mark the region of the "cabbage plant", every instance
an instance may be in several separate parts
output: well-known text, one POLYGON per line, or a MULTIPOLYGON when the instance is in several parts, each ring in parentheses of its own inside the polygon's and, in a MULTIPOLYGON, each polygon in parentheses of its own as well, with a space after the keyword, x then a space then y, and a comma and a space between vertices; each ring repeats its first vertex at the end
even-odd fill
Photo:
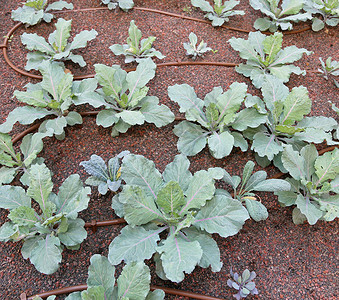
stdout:
POLYGON ((195 35, 192 31, 189 35, 189 43, 183 43, 183 45, 186 51, 186 55, 191 56, 194 61, 197 57, 203 56, 206 53, 210 51, 217 52, 212 50, 214 49, 207 47, 207 42, 206 44, 203 40, 197 45, 198 42, 196 34, 195 35))

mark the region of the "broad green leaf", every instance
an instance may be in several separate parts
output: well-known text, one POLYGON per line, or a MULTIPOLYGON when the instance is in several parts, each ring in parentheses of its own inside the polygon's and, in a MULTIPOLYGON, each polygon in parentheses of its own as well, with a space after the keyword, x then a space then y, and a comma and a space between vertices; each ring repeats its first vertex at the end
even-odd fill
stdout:
POLYGON ((54 200, 57 210, 57 214, 61 213, 65 214, 68 218, 75 219, 78 213, 79 212, 87 208, 89 200, 90 188, 88 187, 84 187, 79 175, 77 174, 73 174, 68 177, 63 183, 60 187, 58 195, 54 200))
POLYGON ((119 117, 128 124, 133 125, 142 125, 145 121, 145 116, 139 111, 133 111, 123 110, 122 112, 118 113, 114 116, 119 117))
POLYGON ((128 224, 133 225, 141 225, 146 224, 151 221, 158 219, 162 219, 163 217, 161 213, 158 209, 154 201, 154 198, 146 193, 145 190, 137 186, 125 186, 123 192, 119 196, 119 201, 124 203, 124 217, 128 224))
POLYGON ((124 157, 121 169, 121 178, 129 185, 135 185, 139 186, 145 190, 146 194, 154 197, 155 199, 158 192, 163 184, 162 177, 159 171, 155 167, 153 162, 140 155, 129 155, 124 157))
POLYGON ((21 102, 26 103, 26 104, 38 107, 42 107, 43 108, 48 106, 48 102, 44 97, 43 90, 35 90, 24 92, 23 92, 16 90, 13 95, 21 102))
POLYGON ((159 289, 155 290, 153 292, 149 292, 145 300, 163 300, 165 297, 165 292, 163 290, 159 289))
POLYGON ((144 117, 146 122, 155 124, 157 128, 158 127, 161 127, 171 123, 174 121, 175 117, 174 115, 168 107, 164 105, 157 105, 153 102, 147 102, 142 104, 142 106, 140 110, 144 117))
POLYGON ((276 56, 281 49, 282 47, 283 34, 281 33, 274 33, 276 34, 266 37, 262 44, 264 52, 268 55, 268 63, 269 63, 273 62, 276 56))
POLYGON ((281 50, 276 57, 275 60, 270 66, 271 67, 279 65, 292 63, 302 58, 302 56, 304 53, 308 55, 312 54, 312 51, 309 51, 303 48, 298 48, 295 46, 290 46, 281 50))
POLYGON ((185 191, 186 203, 182 208, 179 213, 181 215, 188 212, 191 208, 200 208, 205 205, 206 201, 211 199, 213 197, 215 190, 214 181, 212 177, 208 172, 204 170, 200 170, 194 174, 190 183, 188 187, 187 191, 185 191))
POLYGON ((231 153, 234 143, 234 139, 232 135, 228 132, 226 131, 219 134, 215 132, 210 136, 207 138, 209 149, 213 157, 219 159, 223 158, 231 153))
POLYGON ((247 182, 251 176, 254 168, 255 167, 255 163, 252 161, 248 161, 245 166, 243 170, 241 185, 241 190, 243 187, 247 182))
POLYGON ((151 278, 149 268, 142 262, 132 262, 124 267, 122 272, 117 281, 118 285, 118 295, 119 299, 125 299, 134 300, 145 299, 149 291, 150 287, 150 282, 151 278))
POLYGON ((104 287, 100 286, 94 286, 96 287, 91 287, 86 290, 81 292, 81 299, 84 300, 105 300, 105 292, 104 287))
POLYGON ((276 136, 272 134, 272 135, 268 136, 261 132, 259 132, 254 135, 254 138, 251 149, 253 150, 261 157, 267 156, 268 159, 271 160, 273 159, 275 155, 276 155, 283 150, 282 146, 276 142, 276 136))
POLYGON ((267 119, 267 115, 259 113, 256 108, 247 108, 240 111, 240 112, 236 114, 236 118, 234 122, 231 125, 235 130, 242 131, 246 130, 248 127, 252 128, 256 128, 261 124, 265 123, 267 119))
POLYGON ((291 145, 286 145, 284 148, 281 159, 282 159, 283 165, 293 178, 297 180, 305 179, 306 177, 305 162, 304 157, 300 155, 298 151, 295 151, 291 145))
POLYGON ((192 272, 197 264, 200 262, 203 252, 200 245, 198 241, 190 242, 186 241, 180 236, 176 236, 173 234, 164 241, 162 245, 157 248, 157 251, 161 256, 162 265, 165 272, 167 278, 172 281, 178 283, 184 279, 184 272, 188 274, 192 272))
POLYGON ((292 215, 293 223, 299 225, 297 224, 302 224, 307 220, 306 216, 302 213, 298 207, 295 207, 292 212, 292 215))
POLYGON ((71 111, 71 113, 70 111, 66 117, 65 116, 67 124, 71 126, 73 126, 77 124, 82 124, 82 118, 80 114, 74 111, 71 111))
POLYGON ((35 248, 31 250, 30 256, 30 260, 34 265, 36 269, 40 272, 48 275, 54 273, 58 268, 62 258, 60 247, 60 240, 56 237, 47 235, 45 239, 38 242, 35 248))
POLYGON ((267 174, 266 172, 261 170, 262 171, 258 171, 251 175, 246 184, 244 190, 248 192, 252 191, 256 186, 261 184, 262 182, 266 180, 267 174))
POLYGON ((86 47, 88 42, 92 40, 96 37, 98 33, 93 29, 90 31, 86 30, 82 31, 74 37, 74 38, 70 46, 70 50, 73 49, 77 49, 86 47))
POLYGON ((214 11, 212 6, 210 5, 208 1, 202 0, 191 0, 191 4, 195 7, 197 7, 201 9, 202 11, 206 12, 210 12, 212 13, 214 11))
POLYGON ((110 244, 109 249, 108 258, 111 264, 116 265, 120 263, 123 259, 127 263, 135 261, 142 261, 146 259, 150 259, 155 251, 157 246, 157 242, 160 238, 158 234, 166 229, 166 227, 157 230, 147 230, 142 227, 134 227, 127 225, 121 230, 120 235, 115 238, 110 244))
POLYGON ((219 272, 221 269, 223 264, 220 260, 220 251, 217 244, 211 236, 211 235, 202 232, 193 227, 184 230, 184 234, 181 236, 186 239, 190 242, 194 241, 198 241, 202 249, 203 253, 200 261, 198 265, 203 268, 208 268, 210 265, 213 272, 219 272))
POLYGON ((257 52, 255 51, 254 46, 249 40, 245 40, 240 38, 237 38, 233 37, 229 40, 228 41, 233 49, 241 53, 239 53, 239 54, 241 58, 246 59, 253 61, 257 61, 259 56, 257 52))
POLYGON ((36 216, 36 214, 33 208, 24 206, 20 206, 12 210, 8 216, 9 219, 16 224, 20 226, 24 226, 33 227, 34 225, 38 220, 36 216))
POLYGON ((52 3, 47 6, 46 11, 55 10, 61 10, 65 8, 66 9, 73 9, 73 5, 72 3, 68 3, 65 1, 61 0, 52 3))
POLYGON ((119 66, 115 65, 111 67, 101 64, 95 64, 95 70, 96 74, 95 77, 102 86, 104 92, 107 96, 111 96, 117 99, 121 98, 119 94, 122 88, 122 87, 121 83, 117 80, 116 79, 115 74, 119 68, 119 66))
POLYGON ((287 181, 280 179, 268 179, 256 184, 252 189, 252 190, 256 191, 275 192, 285 191, 289 191, 291 187, 289 183, 287 181))
POLYGON ((249 199, 245 197, 245 199, 246 207, 251 217, 252 218, 257 222, 265 220, 268 218, 268 212, 266 208, 263 204, 258 201, 250 199, 249 199))
POLYGON ((44 241, 44 239, 40 234, 39 236, 35 236, 28 239, 25 239, 23 245, 21 249, 21 253, 24 259, 28 259, 30 257, 32 250, 36 248, 39 242, 40 241, 44 241))
MULTIPOLYGON (((283 84, 280 80, 274 77, 267 77, 265 81, 262 86, 262 92, 264 100, 265 103, 268 109, 273 113, 276 108, 276 103, 284 101, 285 98, 289 95, 289 91, 288 87, 283 84)), ((275 121, 277 123, 278 122, 278 118, 281 114, 279 112, 277 117, 275 121)))
POLYGON ((175 212, 179 211, 180 208, 186 203, 183 192, 178 182, 174 181, 169 181, 158 193, 156 203, 157 201, 158 206, 162 208, 166 213, 170 213, 172 214, 175 212))
POLYGON ((7 242, 11 237, 11 236, 15 235, 18 231, 19 230, 18 226, 9 222, 5 222, 0 228, 0 241, 7 242))
POLYGON ((59 233, 58 237, 59 237, 61 243, 65 245, 66 246, 75 246, 82 243, 86 238, 87 236, 87 232, 84 227, 85 223, 83 220, 78 218, 79 219, 71 220, 73 219, 68 219, 68 226, 67 231, 63 233, 59 233))
POLYGON ((132 47, 133 51, 135 48, 135 50, 139 48, 139 43, 142 36, 142 34, 140 30, 137 27, 134 20, 133 19, 130 23, 129 32, 129 38, 127 39, 128 45, 132 47))
MULTIPOLYGON (((16 168, 8 168, 4 166, 0 168, 0 186, 4 184, 8 184, 12 182, 15 177, 16 173, 16 168)), ((0 192, 0 200, 1 198, 1 190, 0 192)))
POLYGON ((7 134, 1 133, 0 134, 0 150, 4 151, 6 153, 10 154, 12 158, 16 158, 17 156, 13 147, 13 142, 12 144, 11 136, 7 134))
POLYGON ((84 161, 79 164, 84 167, 87 173, 88 173, 101 180, 106 182, 110 177, 108 171, 105 161, 99 156, 94 154, 95 155, 91 155, 91 157, 89 161, 84 161))
POLYGON ((249 217, 247 210, 243 207, 239 201, 226 197, 222 195, 216 195, 212 200, 207 202, 206 204, 198 213, 195 221, 194 226, 200 229, 205 230, 210 233, 218 233, 221 237, 226 237, 234 235, 239 232, 242 227, 244 223, 249 217))
POLYGON ((309 98, 307 89, 301 86, 300 87, 296 87, 292 89, 292 90, 289 94, 284 101, 284 112, 282 117, 281 124, 290 125, 294 125, 295 121, 299 121, 303 119, 304 115, 310 113, 312 103, 310 98, 309 98))
POLYGON ((298 194, 296 202, 296 204, 301 213, 306 216, 307 220, 310 225, 313 225, 321 218, 323 214, 321 210, 316 207, 310 200, 308 196, 306 197, 300 194, 298 194))
POLYGON ((72 20, 67 21, 61 18, 60 17, 55 25, 56 29, 55 38, 53 45, 53 47, 55 51, 60 53, 60 52, 64 51, 65 48, 67 44, 67 41, 70 36, 71 26, 72 20))
POLYGON ((29 187, 27 191, 27 195, 34 199, 35 201, 39 203, 40 207, 45 214, 49 207, 48 202, 48 198, 53 188, 53 184, 51 178, 51 173, 44 163, 40 165, 36 164, 36 165, 31 166, 29 173, 30 182, 29 187))
POLYGON ((74 292, 70 294, 64 299, 67 300, 82 300, 81 293, 82 292, 74 292))
POLYGON ((116 115, 117 113, 113 109, 111 110, 103 110, 98 113, 96 120, 96 124, 99 125, 100 125, 106 128, 111 126, 119 121, 119 119, 116 115))
POLYGON ((87 283, 88 287, 102 286, 104 289, 105 298, 111 300, 112 296, 115 283, 115 268, 111 265, 106 257, 96 254, 91 257, 90 261, 91 263, 88 270, 88 276, 87 283))
POLYGON ((64 129, 67 125, 67 121, 65 117, 63 116, 52 119, 48 120, 47 120, 45 124, 46 129, 53 130, 53 132, 56 136, 63 135, 64 133, 64 129))
POLYGON ((171 163, 167 165, 162 175, 163 179, 166 183, 172 181, 174 181, 178 183, 183 191, 186 191, 188 187, 192 177, 192 175, 189 170, 190 163, 186 156, 185 156, 181 154, 180 155, 176 155, 174 159, 171 163))
POLYGON ((36 50, 47 54, 52 55, 56 52, 55 51, 46 41, 44 37, 39 36, 35 33, 33 34, 23 33, 21 36, 21 42, 25 45, 28 50, 36 50))
POLYGON ((304 3, 302 1, 296 0, 292 0, 286 1, 286 0, 282 2, 281 6, 282 10, 280 14, 283 15, 294 15, 298 13, 302 8, 304 3))
POLYGON ((326 181, 330 179, 334 179, 339 173, 339 149, 336 148, 336 149, 330 152, 327 152, 317 158, 315 162, 315 172, 319 179, 317 182, 317 185, 326 181))
POLYGON ((180 85, 176 84, 176 85, 168 87, 168 95, 171 100, 179 104, 180 108, 179 111, 183 113, 193 107, 202 115, 204 114, 202 109, 204 105, 204 102, 200 99, 197 96, 193 88, 187 84, 184 84, 180 85))

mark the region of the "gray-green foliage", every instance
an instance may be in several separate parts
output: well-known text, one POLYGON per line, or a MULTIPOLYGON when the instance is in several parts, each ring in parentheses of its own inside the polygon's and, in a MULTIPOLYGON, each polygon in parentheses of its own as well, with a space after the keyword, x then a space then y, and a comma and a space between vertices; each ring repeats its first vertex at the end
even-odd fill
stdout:
POLYGON ((255 165, 253 161, 248 161, 244 168, 242 178, 238 176, 231 176, 225 169, 225 173, 222 179, 225 182, 233 188, 233 192, 231 194, 225 190, 218 189, 216 194, 224 195, 228 198, 235 199, 245 204, 247 210, 250 216, 257 222, 267 219, 268 213, 266 208, 258 199, 254 191, 267 192, 272 192, 289 191, 291 187, 287 181, 279 179, 267 179, 267 173, 263 170, 252 173, 255 165))
POLYGON ((93 28, 91 31, 85 30, 76 35, 71 43, 67 43, 70 36, 72 20, 67 21, 61 18, 60 17, 55 25, 56 30, 49 35, 48 42, 43 37, 39 36, 35 33, 33 34, 23 33, 21 36, 21 40, 28 50, 35 51, 27 53, 27 63, 24 69, 29 70, 33 69, 38 70, 40 64, 45 60, 58 61, 62 61, 69 60, 80 65, 82 67, 86 66, 86 63, 81 55, 77 55, 72 53, 73 50, 86 47, 88 42, 92 40, 97 36, 97 32, 93 28))
POLYGON ((39 272, 46 274, 52 274, 57 270, 61 261, 64 247, 71 249, 78 249, 83 240, 87 237, 87 233, 84 227, 85 222, 81 219, 77 217, 79 212, 87 208, 90 191, 89 187, 84 188, 79 176, 75 174, 69 176, 60 187, 58 195, 52 192, 53 186, 50 170, 43 164, 35 164, 30 167, 29 172, 29 186, 26 192, 22 187, 6 185, 0 186, 0 208, 8 209, 10 212, 8 216, 10 221, 3 224, 0 228, 0 241, 16 241, 24 240, 21 251, 22 255, 25 259, 29 258, 31 262, 39 272), (32 199, 38 204, 41 212, 39 215, 32 206, 32 199))
POLYGON ((256 287, 255 288, 255 284, 252 280, 256 277, 256 273, 254 271, 250 272, 247 268, 243 271, 242 275, 238 275, 238 273, 233 273, 232 269, 231 267, 230 273, 234 281, 230 279, 227 280, 227 285, 231 288, 238 290, 238 293, 232 296, 238 300, 239 300, 246 297, 251 294, 252 295, 257 295, 258 291, 256 287))
POLYGON ((312 18, 311 13, 301 13, 304 4, 304 0, 283 0, 279 8, 280 0, 250 0, 250 4, 255 10, 259 10, 268 17, 257 19, 254 24, 254 28, 258 30, 264 31, 268 30, 274 32, 281 28, 281 30, 291 30, 293 27, 292 21, 297 23, 300 21, 304 22, 312 18))
POLYGON ((206 12, 205 17, 212 21, 212 26, 222 26, 224 23, 229 21, 229 17, 236 15, 243 15, 246 13, 241 10, 233 10, 234 7, 240 3, 240 1, 231 0, 227 1, 218 0, 214 0, 214 6, 210 5, 209 1, 203 0, 191 0, 191 4, 195 7, 199 8, 203 11, 206 12))
POLYGON ((157 57, 158 59, 162 59, 165 57, 160 51, 155 50, 152 46, 157 37, 152 36, 141 40, 142 34, 141 32, 135 24, 134 19, 130 23, 129 32, 129 36, 127 39, 127 44, 119 45, 121 44, 115 44, 109 47, 112 52, 116 55, 125 55, 125 63, 130 63, 134 61, 139 62, 143 59, 151 57, 157 57))
MULTIPOLYGON (((332 57, 328 57, 325 62, 323 61, 321 57, 319 59, 321 63, 321 69, 318 69, 318 71, 324 75, 322 75, 327 81, 329 78, 329 76, 339 76, 339 62, 333 60, 332 62, 332 57)), ((335 85, 339 88, 339 84, 334 78, 333 80, 335 85)))
POLYGON ((262 88, 263 100, 257 99, 258 103, 262 106, 266 107, 267 113, 267 122, 255 129, 245 130, 244 135, 248 138, 253 141, 251 149, 255 151, 257 161, 262 166, 267 166, 272 159, 274 164, 283 171, 285 171, 281 164, 281 153, 286 145, 292 145, 294 149, 299 149, 309 143, 321 143, 326 141, 328 145, 336 144, 332 139, 331 132, 337 127, 337 123, 334 119, 321 116, 305 117, 311 110, 312 103, 306 88, 302 86, 293 88, 291 93, 288 88, 275 78, 267 78, 262 88))
POLYGON ((184 279, 184 273, 191 273, 197 264, 204 268, 211 266, 213 272, 221 271, 220 250, 210 234, 216 233, 223 237, 235 235, 242 227, 244 223, 249 217, 247 212, 240 202, 221 195, 215 196, 214 180, 223 178, 223 170, 219 168, 212 168, 207 171, 201 170, 192 175, 189 169, 189 160, 183 155, 177 155, 172 163, 168 164, 162 174, 156 168, 153 162, 140 155, 128 155, 123 159, 121 173, 121 177, 126 183, 120 193, 113 198, 112 206, 120 217, 124 217, 128 225, 122 229, 121 234, 113 240, 109 247, 108 259, 114 265, 119 264, 123 259, 126 263, 148 259, 154 255, 158 275, 163 279, 179 282, 184 279), (161 235, 165 231, 167 232, 167 236, 161 235))
MULTIPOLYGON (((0 169, 0 185, 5 184, 10 184, 18 174, 22 175, 29 169, 31 165, 36 163, 41 162, 42 158, 38 159, 37 156, 43 149, 43 138, 53 135, 51 131, 47 131, 46 133, 41 133, 29 134, 24 137, 20 146, 20 152, 15 152, 11 138, 8 134, 0 133, 0 165, 3 165, 0 169)), ((20 180, 24 184, 28 184, 25 180, 28 176, 21 176, 20 180)))
POLYGON ((98 190, 100 194, 104 195, 107 193, 108 189, 115 192, 120 188, 121 182, 121 174, 120 161, 125 155, 129 154, 129 151, 123 151, 108 161, 108 166, 106 166, 105 161, 101 157, 96 155, 92 155, 90 160, 81 162, 80 165, 84 167, 87 173, 91 175, 90 177, 86 179, 86 184, 94 186, 98 186, 98 190))
MULTIPOLYGON (((198 98, 193 88, 186 84, 170 86, 168 89, 168 93, 171 100, 177 102, 180 106, 180 111, 185 113, 186 120, 174 126, 174 132, 179 138, 177 146, 179 151, 187 155, 192 156, 198 153, 208 144, 209 149, 213 157, 220 159, 230 154, 234 146, 240 147, 242 151, 246 151, 248 147, 247 142, 240 132, 248 128, 256 128, 261 124, 266 122, 266 115, 259 112, 258 109, 248 102, 248 106, 245 109, 239 110, 246 97, 247 85, 243 83, 234 82, 225 93, 221 87, 216 87, 209 93, 205 97, 204 101, 198 98), (230 131, 231 127, 238 131, 230 131)), ((253 97, 249 94, 248 97, 253 97)))
POLYGON ((202 40, 197 46, 197 37, 192 31, 189 35, 189 43, 183 43, 183 45, 186 51, 186 55, 191 56, 194 61, 198 56, 203 56, 206 52, 211 51, 215 52, 212 48, 208 47, 207 48, 207 43, 206 43, 202 40))
POLYGON ((66 300, 104 300, 108 299, 125 300, 163 300, 166 294, 161 290, 150 291, 150 283, 151 277, 149 268, 142 262, 133 262, 125 265, 119 277, 115 280, 115 267, 111 265, 106 257, 96 254, 91 257, 90 262, 91 263, 88 270, 87 289, 81 292, 75 292, 66 297, 66 300))
POLYGON ((339 22, 339 0, 305 0, 304 10, 313 15, 312 24, 312 31, 319 31, 323 29, 326 24, 330 26, 337 26, 339 22), (322 19, 321 19, 316 15, 321 15, 322 19))
POLYGON ((65 1, 58 1, 53 3, 49 5, 47 0, 27 0, 22 7, 12 11, 12 19, 16 21, 20 21, 27 26, 34 25, 38 23, 42 20, 48 23, 54 18, 53 14, 49 13, 49 11, 54 10, 61 10, 65 8, 68 9, 73 9, 73 4, 65 1))
POLYGON ((281 158, 284 167, 288 172, 292 176, 286 179, 291 183, 292 189, 288 192, 276 192, 279 201, 282 206, 287 206, 296 205, 293 211, 293 222, 297 224, 302 224, 306 219, 309 224, 313 225, 319 220, 332 221, 339 216, 339 148, 319 156, 317 150, 314 145, 308 145, 304 147, 299 151, 293 150, 292 146, 288 145, 285 148, 281 158))
POLYGON ((119 5, 119 8, 125 11, 129 11, 128 10, 133 8, 134 4, 133 0, 101 0, 102 3, 109 6, 107 7, 111 10, 116 9, 119 5))
MULTIPOLYGON (((65 73, 63 67, 56 63, 52 63, 47 60, 40 64, 39 69, 42 74, 43 78, 42 82, 35 84, 30 83, 26 85, 27 90, 26 92, 15 90, 14 95, 19 101, 29 105, 18 107, 10 112, 5 122, 0 125, 0 132, 7 133, 11 131, 15 123, 18 122, 23 125, 31 124, 36 120, 45 118, 47 116, 53 116, 54 118, 46 120, 39 126, 39 131, 44 132, 51 130, 58 139, 63 139, 65 134, 65 127, 68 125, 72 126, 76 124, 82 124, 82 118, 80 114, 74 111, 69 111, 71 104, 77 105, 76 101, 80 95, 86 97, 86 94, 95 91, 98 82, 94 79, 86 79, 82 81, 73 81, 73 75, 69 73, 65 73)), ((81 104, 87 102, 83 101, 81 104)))
POLYGON ((282 49, 283 34, 278 32, 273 35, 267 36, 259 32, 250 32, 247 40, 240 38, 232 38, 228 41, 233 49, 239 52, 240 57, 247 60, 246 64, 243 63, 236 67, 237 72, 251 79, 254 86, 260 88, 267 77, 273 76, 278 78, 284 82, 288 82, 291 74, 292 73, 305 75, 307 73, 296 66, 291 64, 292 63, 302 58, 303 54, 309 54, 313 53, 303 48, 298 48, 295 46, 289 46, 282 49))
POLYGON ((146 122, 153 123, 158 127, 164 126, 174 121, 174 115, 166 105, 159 105, 159 99, 154 96, 147 96, 149 88, 145 85, 154 78, 156 66, 150 58, 141 61, 135 71, 128 73, 115 64, 111 67, 101 64, 96 64, 95 69, 96 73, 95 77, 102 87, 98 92, 88 93, 81 96, 78 103, 83 103, 87 102, 95 107, 105 106, 105 109, 101 110, 97 116, 96 123, 106 128, 114 125, 112 129, 112 136, 116 136, 120 133, 125 133, 132 125, 141 125, 146 122))

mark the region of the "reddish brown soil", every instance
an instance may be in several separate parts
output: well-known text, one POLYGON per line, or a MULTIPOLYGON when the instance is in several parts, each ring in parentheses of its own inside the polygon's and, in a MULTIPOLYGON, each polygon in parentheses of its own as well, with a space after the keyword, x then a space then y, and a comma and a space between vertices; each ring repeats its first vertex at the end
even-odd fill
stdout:
MULTIPOLYGON (((338 221, 320 222, 313 226, 307 224, 295 226, 291 218, 291 209, 281 208, 272 194, 261 194, 262 200, 269 210, 269 218, 264 222, 247 221, 243 229, 236 236, 224 239, 214 235, 219 245, 224 266, 220 273, 212 273, 210 269, 197 268, 179 284, 164 282, 153 275, 152 284, 192 291, 231 300, 233 291, 226 286, 231 265, 236 272, 248 268, 257 272, 256 282, 260 295, 255 299, 338 299, 338 221)), ((104 11, 62 13, 58 16, 68 19, 73 18, 72 28, 74 33, 87 29, 96 29, 99 34, 96 40, 92 41, 87 49, 81 51, 89 67, 80 69, 72 65, 68 66, 76 75, 94 73, 94 63, 123 64, 123 57, 115 57, 108 48, 112 44, 125 42, 130 20, 134 19, 145 36, 153 35, 158 38, 154 46, 166 55, 164 62, 187 60, 182 44, 188 40, 189 33, 193 31, 213 48, 219 51, 215 54, 207 54, 204 60, 241 63, 241 59, 227 42, 232 36, 246 38, 246 34, 213 27, 209 25, 136 10, 127 13, 104 11)), ((152 125, 137 126, 117 138, 112 138, 109 130, 96 126, 94 117, 86 117, 83 125, 67 129, 67 135, 64 141, 48 140, 41 155, 53 172, 53 178, 57 186, 72 173, 78 173, 85 179, 85 171, 78 165, 81 161, 88 160, 91 154, 95 153, 107 159, 126 149, 155 161, 156 166, 162 171, 178 152, 176 146, 177 138, 172 132, 173 124, 160 129, 152 125)), ((95 233, 88 231, 88 237, 83 243, 79 251, 64 251, 60 269, 51 276, 40 274, 29 261, 23 259, 20 252, 21 243, 0 243, 0 299, 18 299, 22 292, 32 295, 36 293, 61 287, 85 283, 90 257, 96 253, 107 255, 109 244, 124 225, 101 228, 95 233)), ((149 95, 156 95, 179 116, 178 107, 170 101, 167 95, 167 87, 176 84, 187 83, 194 87, 201 98, 215 86, 222 86, 225 90, 234 81, 247 82, 250 93, 258 93, 248 80, 231 68, 208 66, 185 66, 158 68, 155 80, 151 80, 149 95)), ((304 58, 297 63, 300 67, 313 70, 319 67, 319 57, 339 59, 338 29, 330 28, 317 33, 311 31, 284 37, 284 46, 295 45, 314 51, 313 55, 304 58)), ((306 85, 313 101, 312 115, 335 116, 329 105, 329 100, 338 104, 338 91, 332 83, 313 73, 309 73, 305 76, 292 76, 288 87, 306 85)), ((11 69, 0 54, 0 88, 1 110, 0 122, 4 121, 10 111, 19 104, 12 96, 14 90, 24 90, 24 84, 37 81, 20 75, 11 69)), ((240 174, 247 160, 254 159, 250 151, 244 154, 237 150, 227 159, 214 160, 206 149, 195 157, 190 158, 192 172, 214 166, 224 167, 232 174, 240 174)), ((94 188, 89 208, 80 215, 86 221, 115 218, 111 205, 111 196, 99 196, 94 188)), ((189 14, 182 10, 190 5, 190 1, 135 0, 136 6, 153 8, 203 18, 203 13, 195 9, 189 14)), ((0 0, 1 7, 0 16, 1 25, 0 36, 4 36, 15 23, 10 18, 10 11, 18 6, 21 1, 10 1, 0 0)), ((252 9, 246 0, 238 8, 246 10, 246 17, 233 17, 228 25, 251 30, 253 22, 260 14, 252 9)), ((24 31, 22 27, 15 33, 9 48, 11 59, 20 67, 24 68, 26 51, 21 45, 19 37, 24 31)), ((54 29, 53 25, 42 24, 25 30, 47 37, 54 29)), ((73 0, 75 8, 100 7, 100 0, 73 0)), ((0 224, 6 221, 7 211, 0 210, 0 224)), ((21 131, 27 127, 16 125, 13 134, 21 131)), ((274 168, 268 168, 269 176, 277 172, 274 168)), ((175 296, 166 296, 166 299, 183 299, 175 296)), ((302 28, 306 24, 300 24, 294 28, 302 28)))

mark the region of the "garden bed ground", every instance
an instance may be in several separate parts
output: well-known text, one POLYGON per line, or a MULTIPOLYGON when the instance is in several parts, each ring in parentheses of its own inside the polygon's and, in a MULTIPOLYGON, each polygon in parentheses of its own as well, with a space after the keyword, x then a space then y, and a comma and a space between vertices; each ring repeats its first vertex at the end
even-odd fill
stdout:
MULTIPOLYGON (((271 194, 260 195, 269 212, 267 221, 257 223, 249 219, 238 235, 226 239, 214 236, 220 248, 224 266, 218 274, 198 267, 179 284, 162 281, 153 274, 152 284, 196 292, 231 300, 232 291, 226 286, 230 267, 237 271, 248 269, 255 270, 258 276, 255 280, 259 293, 258 299, 338 299, 338 221, 328 222, 319 222, 315 225, 294 225, 291 217, 292 209, 280 207, 275 196, 271 194)), ((207 54, 203 60, 240 63, 241 59, 227 42, 232 36, 247 38, 247 34, 214 27, 210 25, 132 9, 129 13, 103 11, 69 12, 56 15, 68 19, 73 19, 72 26, 73 33, 92 28, 98 31, 98 36, 82 53, 89 66, 80 69, 71 64, 67 65, 76 75, 94 73, 94 63, 115 64, 123 64, 123 58, 114 56, 108 48, 112 44, 125 42, 130 20, 134 20, 145 36, 153 35, 157 37, 155 47, 167 56, 162 62, 180 61, 187 60, 182 43, 188 41, 188 36, 191 31, 195 32, 199 39, 203 38, 211 48, 218 50, 216 54, 207 54)), ((65 141, 48 138, 41 154, 52 171, 54 182, 59 184, 71 174, 78 173, 84 181, 87 175, 79 164, 95 153, 107 160, 124 149, 142 155, 154 161, 160 172, 178 154, 176 146, 177 138, 172 132, 173 124, 159 129, 152 125, 136 126, 116 138, 110 137, 110 130, 96 126, 94 117, 85 117, 83 125, 67 128, 65 141)), ((78 251, 64 251, 60 269, 52 275, 45 275, 38 272, 30 262, 23 259, 20 252, 21 243, 0 243, 0 299, 18 299, 22 292, 32 295, 36 293, 57 288, 85 283, 90 256, 97 253, 107 256, 109 244, 124 225, 99 228, 95 234, 88 229, 88 237, 78 251)), ((251 94, 259 94, 247 78, 235 72, 234 68, 211 66, 158 67, 155 79, 151 80, 149 95, 159 96, 160 102, 167 105, 179 116, 178 106, 167 97, 167 87, 176 84, 189 83, 201 98, 215 86, 221 86, 225 91, 233 81, 247 82, 251 94)), ((295 45, 315 52, 311 55, 300 60, 297 65, 305 69, 316 70, 319 66, 319 57, 326 58, 330 56, 339 61, 338 28, 329 28, 316 33, 311 31, 285 36, 283 46, 295 45)), ((302 85, 307 87, 313 103, 311 115, 335 116, 328 101, 338 103, 338 90, 333 83, 324 79, 315 73, 308 72, 306 76, 292 76, 288 84, 289 88, 302 85)), ((4 122, 9 112, 19 104, 12 97, 14 90, 23 90, 26 83, 36 81, 18 74, 8 66, 0 54, 0 88, 1 110, 0 123, 4 122)), ((214 166, 224 167, 230 174, 240 174, 247 160, 254 158, 250 151, 244 153, 235 149, 228 158, 217 160, 212 158, 207 149, 199 154, 190 158, 192 172, 214 166)), ((85 221, 111 219, 116 217, 111 207, 111 195, 100 197, 94 187, 89 207, 81 216, 85 221)), ((203 19, 202 12, 195 10, 184 12, 190 6, 190 0, 144 0, 135 0, 136 6, 154 8, 203 19)), ((246 15, 232 18, 229 25, 250 30, 259 14, 250 7, 247 0, 242 2, 237 8, 245 10, 246 15)), ((0 24, 0 37, 5 36, 14 23, 10 17, 10 11, 18 7, 21 1, 1 1, 0 24)), ((21 45, 19 37, 24 31, 22 26, 15 34, 10 44, 9 51, 11 60, 23 69, 25 63, 26 50, 21 45)), ((54 29, 53 25, 42 24, 26 29, 26 31, 47 37, 54 29)), ((75 8, 100 7, 100 0, 72 0, 75 8)), ((0 224, 6 221, 7 211, 0 210, 0 224)), ((269 177, 278 172, 275 168, 268 168, 269 177)), ((13 134, 23 130, 25 126, 15 126, 13 134)), ((183 299, 175 296, 166 296, 166 299, 183 299)), ((307 24, 299 24, 295 28, 301 28, 307 24)))

